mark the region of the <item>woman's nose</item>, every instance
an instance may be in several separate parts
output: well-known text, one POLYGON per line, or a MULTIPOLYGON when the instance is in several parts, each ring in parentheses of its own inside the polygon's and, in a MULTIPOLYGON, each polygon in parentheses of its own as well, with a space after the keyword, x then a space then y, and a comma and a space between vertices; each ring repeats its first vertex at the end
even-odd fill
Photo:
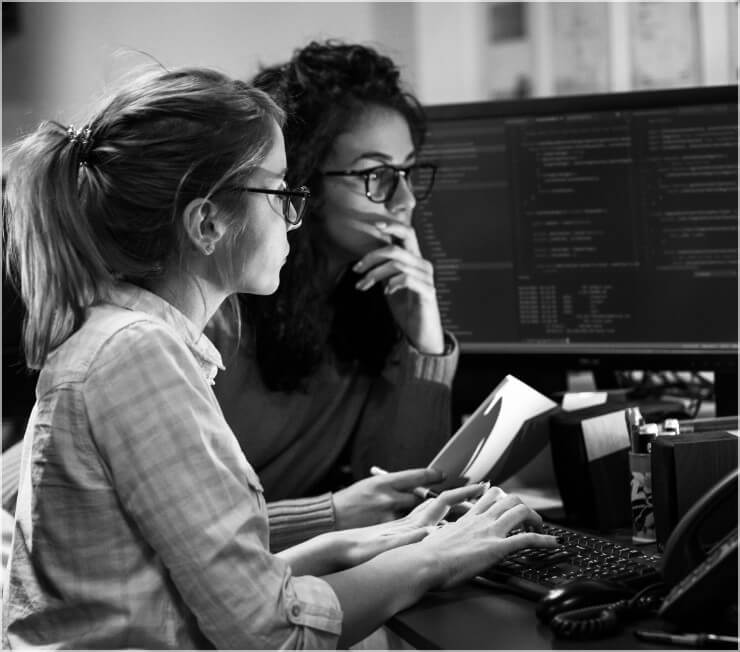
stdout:
POLYGON ((392 213, 397 214, 401 213, 408 214, 409 220, 416 205, 416 200, 408 180, 405 174, 401 174, 394 193, 386 203, 388 210, 392 213))

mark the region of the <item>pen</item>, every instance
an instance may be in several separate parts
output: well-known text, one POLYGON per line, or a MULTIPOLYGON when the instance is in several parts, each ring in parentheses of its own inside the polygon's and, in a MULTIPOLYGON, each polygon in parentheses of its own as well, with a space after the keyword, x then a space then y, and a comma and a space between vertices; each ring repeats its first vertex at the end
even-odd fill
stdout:
POLYGON ((738 649, 738 637, 704 633, 669 634, 665 632, 638 630, 634 632, 636 637, 645 641, 662 644, 667 643, 702 648, 707 648, 738 649))
MULTIPOLYGON (((425 500, 438 497, 438 493, 426 487, 418 486, 413 488, 412 493, 421 499, 425 500)), ((388 472, 376 466, 371 466, 370 471, 371 475, 386 475, 388 472)), ((462 501, 454 506, 467 510, 473 507, 473 503, 466 501, 462 501)))
POLYGON ((630 442, 630 447, 633 453, 638 451, 638 438, 640 426, 645 424, 645 420, 642 415, 638 407, 627 407, 624 414, 630 442))

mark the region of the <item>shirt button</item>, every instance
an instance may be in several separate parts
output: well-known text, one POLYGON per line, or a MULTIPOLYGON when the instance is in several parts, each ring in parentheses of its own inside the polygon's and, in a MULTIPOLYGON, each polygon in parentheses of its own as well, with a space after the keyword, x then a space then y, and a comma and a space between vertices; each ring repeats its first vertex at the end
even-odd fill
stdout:
POLYGON ((299 605, 296 604, 291 607, 291 613, 294 617, 298 617, 301 613, 301 609, 299 605))

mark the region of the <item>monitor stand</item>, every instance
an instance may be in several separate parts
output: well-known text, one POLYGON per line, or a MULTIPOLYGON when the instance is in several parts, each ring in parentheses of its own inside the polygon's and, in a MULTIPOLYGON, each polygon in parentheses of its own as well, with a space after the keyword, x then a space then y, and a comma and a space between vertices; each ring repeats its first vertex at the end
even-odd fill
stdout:
POLYGON ((714 388, 716 416, 731 416, 738 415, 738 375, 735 369, 730 371, 719 371, 715 372, 714 381, 714 388))

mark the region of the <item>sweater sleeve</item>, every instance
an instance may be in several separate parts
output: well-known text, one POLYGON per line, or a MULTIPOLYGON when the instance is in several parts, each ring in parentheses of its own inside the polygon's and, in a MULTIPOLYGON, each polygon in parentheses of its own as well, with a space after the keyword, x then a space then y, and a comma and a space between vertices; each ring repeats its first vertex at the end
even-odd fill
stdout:
POLYGON ((446 442, 451 433, 451 388, 459 357, 459 345, 452 334, 445 333, 445 351, 440 355, 429 355, 421 353, 405 341, 401 342, 392 353, 382 374, 374 380, 355 434, 352 450, 352 474, 359 479, 368 475, 370 466, 377 465, 390 471, 426 466, 446 442))
MULTIPOLYGON (((405 341, 398 346, 390 361, 391 368, 395 366, 400 368, 406 380, 414 382, 414 380, 427 381, 444 385, 449 389, 454 379, 459 357, 459 346, 456 339, 451 333, 446 332, 444 337, 445 345, 444 352, 440 355, 430 355, 421 353, 409 343, 405 341)), ((394 372, 386 370, 386 375, 392 377, 394 372)))
POLYGON ((335 529, 335 516, 333 507, 332 494, 328 492, 314 497, 276 501, 267 504, 270 535, 270 548, 273 553, 297 544, 318 535, 335 529))

